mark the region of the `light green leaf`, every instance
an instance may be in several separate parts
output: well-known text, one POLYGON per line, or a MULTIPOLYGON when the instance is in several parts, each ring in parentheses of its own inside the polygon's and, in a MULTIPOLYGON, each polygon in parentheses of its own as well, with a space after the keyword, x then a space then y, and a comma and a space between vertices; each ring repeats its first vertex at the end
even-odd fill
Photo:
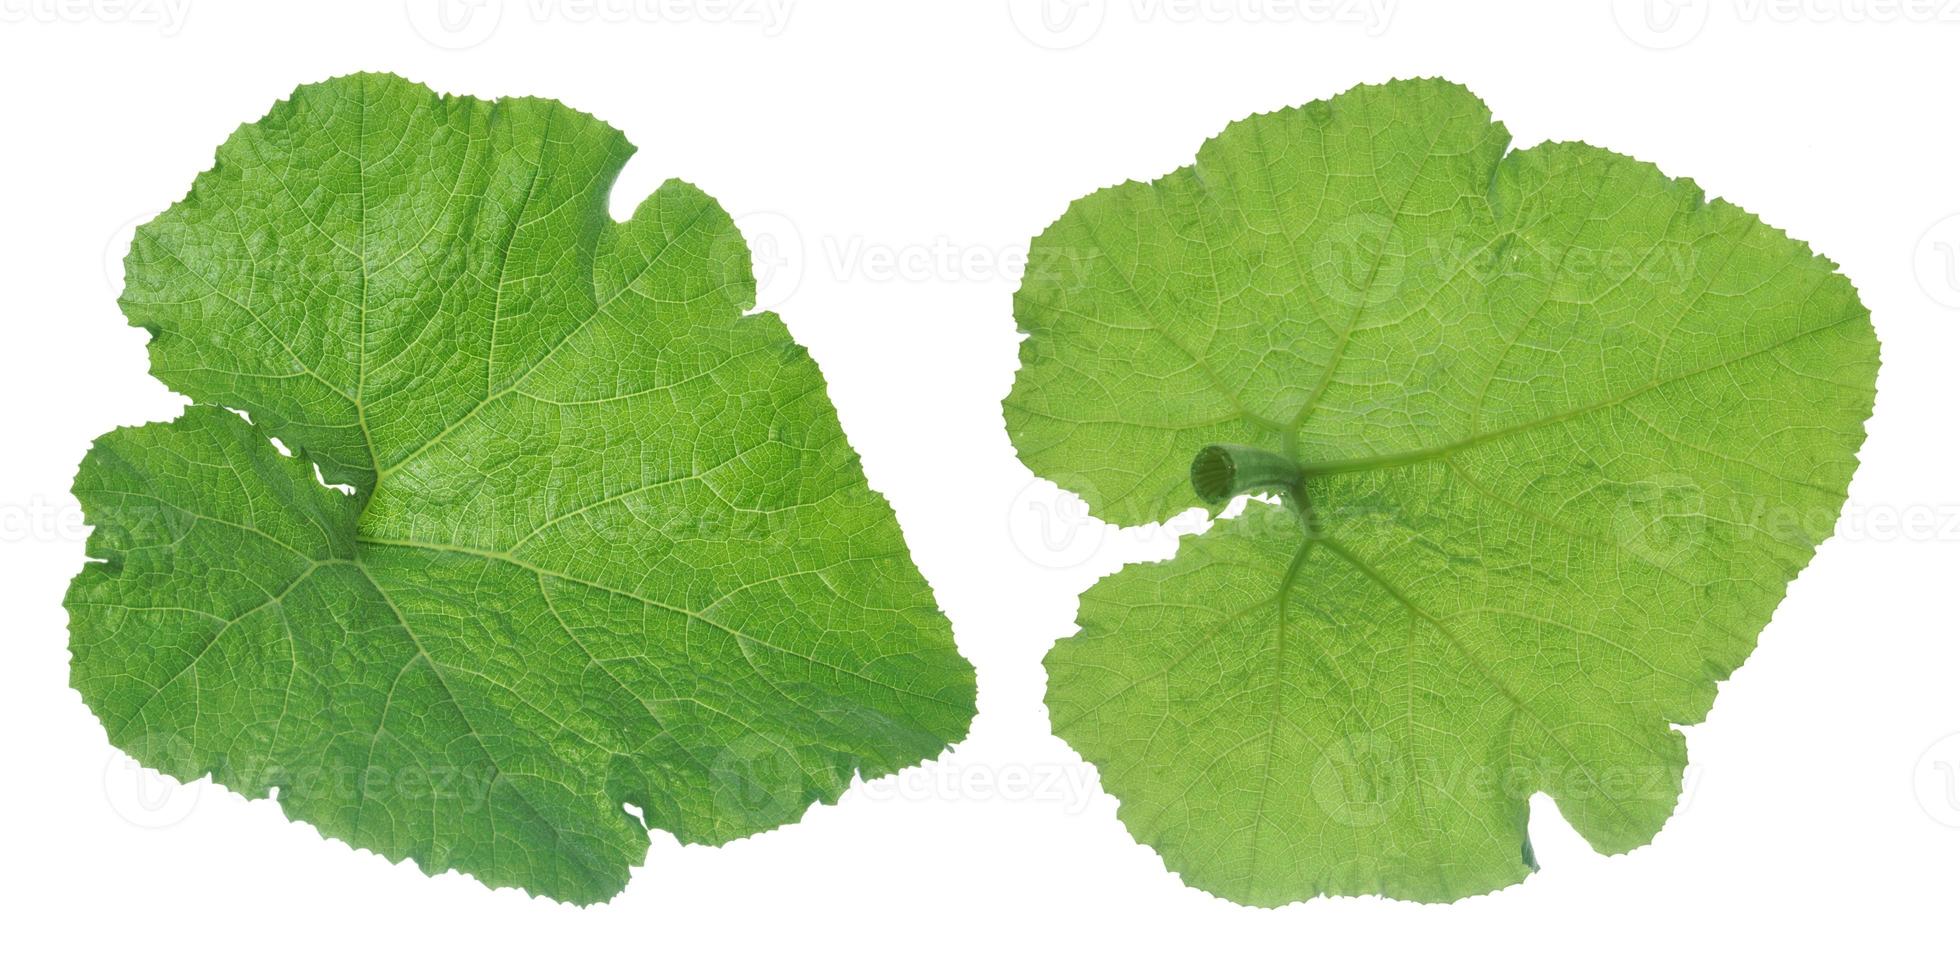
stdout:
POLYGON ((150 330, 153 373, 197 402, 177 421, 102 436, 83 462, 75 489, 97 531, 70 594, 74 684, 121 748, 178 778, 213 777, 357 847, 583 904, 615 895, 648 848, 645 823, 689 842, 719 843, 796 820, 812 801, 835 801, 857 770, 871 778, 931 757, 967 730, 975 684, 883 498, 868 487, 812 361, 773 314, 755 314, 749 254, 728 215, 695 187, 669 181, 623 224, 607 218, 607 194, 632 147, 610 126, 548 100, 446 98, 392 76, 358 75, 305 87, 229 139, 188 197, 137 233, 122 304, 132 323, 150 330))
POLYGON ((1686 757, 1680 726, 1699 722, 1839 513, 1873 402, 1878 349, 1867 311, 1834 265, 1749 214, 1647 164, 1581 144, 1549 144, 1507 153, 1508 134, 1474 95, 1449 82, 1394 82, 1234 123, 1200 149, 1196 163, 1148 184, 1126 183, 1079 200, 1035 241, 1014 311, 1027 340, 1005 417, 1021 458, 1117 523, 1147 522, 1253 490, 1280 496, 1182 543, 1174 560, 1119 571, 1084 594, 1079 630, 1048 655, 1053 726, 1099 770, 1128 827, 1189 883, 1240 902, 1271 906, 1322 894, 1367 893, 1439 902, 1507 886, 1536 867, 1526 832, 1527 797, 1543 791, 1596 849, 1615 854, 1649 842, 1675 807, 1686 757))

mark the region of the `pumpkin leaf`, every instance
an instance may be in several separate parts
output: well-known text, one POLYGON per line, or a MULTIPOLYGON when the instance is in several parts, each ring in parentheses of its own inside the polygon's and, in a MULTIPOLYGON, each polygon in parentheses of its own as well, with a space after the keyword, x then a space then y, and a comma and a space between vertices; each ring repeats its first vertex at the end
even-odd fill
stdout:
POLYGON ((1201 147, 1194 165, 1085 196, 1035 240, 1014 313, 1026 339, 1005 419, 1021 458, 1114 523, 1143 523, 1254 492, 1245 514, 1182 541, 1173 560, 1120 570, 1083 595, 1079 633, 1056 643, 1046 661, 1054 729, 1098 769, 1127 826, 1188 883, 1242 903, 1274 906, 1327 893, 1447 901, 1512 885, 1536 868, 1526 829, 1527 798, 1543 791, 1595 849, 1616 854, 1649 842, 1674 810, 1687 757, 1680 726, 1698 723, 1838 516, 1873 404, 1878 347, 1867 310, 1835 265, 1748 213, 1639 161, 1579 143, 1516 149, 1480 99, 1448 81, 1389 82, 1234 123, 1201 147))
POLYGON ((305 87, 226 141, 186 198, 136 233, 122 308, 151 334, 152 372, 195 402, 179 420, 110 432, 84 458, 74 489, 96 529, 69 595, 74 683, 120 748, 183 780, 204 775, 361 848, 582 904, 612 897, 646 853, 649 825, 689 842, 720 843, 796 820, 813 801, 834 801, 858 772, 873 778, 935 755, 967 730, 975 683, 883 497, 868 487, 812 361, 773 314, 756 313, 749 253, 727 213, 694 186, 670 180, 623 224, 607 217, 607 194, 632 148, 612 127, 549 100, 446 98, 390 75, 356 75, 305 87))

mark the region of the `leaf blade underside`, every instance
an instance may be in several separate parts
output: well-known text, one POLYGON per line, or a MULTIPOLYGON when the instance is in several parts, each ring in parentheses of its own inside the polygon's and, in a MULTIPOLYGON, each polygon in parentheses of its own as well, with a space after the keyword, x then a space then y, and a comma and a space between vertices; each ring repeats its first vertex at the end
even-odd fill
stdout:
POLYGON ((1027 339, 1005 417, 1021 458, 1117 524, 1161 520, 1199 502, 1188 482, 1190 460, 1210 444, 1241 444, 1291 458, 1306 474, 1301 490, 1183 541, 1173 560, 1119 571, 1083 594, 1079 633, 1057 642, 1047 661, 1054 729, 1098 768, 1127 825, 1189 883, 1240 902, 1272 906, 1323 894, 1370 894, 1442 902, 1507 886, 1535 868, 1524 826, 1527 797, 1543 790, 1596 849, 1615 854, 1648 842, 1673 810, 1686 757, 1678 726, 1700 721, 1795 577, 1836 521, 1873 402, 1878 347, 1866 311, 1836 267, 1752 216, 1646 164, 1577 143, 1506 152, 1509 136, 1474 95, 1448 82, 1421 80, 1360 87, 1329 100, 1239 121, 1205 144, 1193 166, 1084 197, 1035 241, 1015 314, 1027 339))

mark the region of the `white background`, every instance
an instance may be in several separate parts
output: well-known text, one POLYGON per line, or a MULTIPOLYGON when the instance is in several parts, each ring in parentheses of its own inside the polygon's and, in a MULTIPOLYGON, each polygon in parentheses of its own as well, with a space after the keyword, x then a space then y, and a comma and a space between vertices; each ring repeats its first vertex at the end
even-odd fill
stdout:
POLYGON ((431 3, 227 3, 216 0, 0 0, 0 91, 5 93, 0 225, 6 341, 0 360, 0 739, 7 789, 0 815, 0 953, 30 974, 61 966, 101 976, 454 972, 464 975, 1134 974, 1704 974, 1731 967, 1953 975, 1960 878, 1960 682, 1952 613, 1960 601, 1960 265, 1960 131, 1953 113, 1960 2, 1545 2, 1541 3, 1068 0, 1013 2, 730 0, 708 5, 530 0, 431 3), (1028 239, 1089 190, 1179 167, 1227 121, 1391 77, 1437 73, 1472 86, 1524 145, 1578 138, 1651 160, 1751 209, 1836 259, 1861 290, 1885 346, 1878 405, 1840 534, 1822 548, 1704 724, 1690 731, 1689 795, 1653 845, 1613 860, 1593 854, 1540 798, 1530 825, 1543 871, 1518 887, 1451 906, 1326 898, 1271 912, 1239 907, 1185 887, 1119 825, 1091 770, 1047 730, 1040 657, 1072 624, 1077 592, 1125 561, 1169 554, 1170 534, 1106 530, 1015 461, 998 411, 1017 362, 1010 302, 1028 239), (179 786, 130 766, 68 686, 63 586, 81 564, 83 530, 67 485, 91 438, 115 426, 173 417, 182 401, 146 374, 142 332, 125 327, 112 299, 131 227, 181 196, 225 135, 301 83, 357 69, 392 70, 451 92, 549 95, 612 122, 642 147, 615 190, 619 216, 670 174, 696 181, 736 214, 761 256, 764 299, 814 353, 873 485, 888 495, 980 678, 980 714, 970 739, 935 764, 857 788, 799 824, 718 849, 679 846, 663 834, 621 897, 585 911, 359 853, 210 784, 179 786))

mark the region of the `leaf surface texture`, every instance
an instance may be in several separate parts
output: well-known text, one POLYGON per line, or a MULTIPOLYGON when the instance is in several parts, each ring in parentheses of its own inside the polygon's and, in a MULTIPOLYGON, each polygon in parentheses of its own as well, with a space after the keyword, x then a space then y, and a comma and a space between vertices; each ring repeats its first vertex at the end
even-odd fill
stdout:
POLYGON ((932 756, 967 731, 974 681, 884 499, 868 487, 813 362, 772 313, 749 313, 755 294, 748 249, 725 211, 694 186, 670 180, 621 224, 607 216, 607 194, 633 147, 612 127, 549 100, 448 98, 392 76, 358 75, 305 87, 226 141, 187 197, 136 234, 122 304, 132 323, 150 330, 152 372, 196 403, 179 419, 102 436, 82 463, 75 490, 94 526, 89 563, 69 589, 74 682, 118 746, 175 777, 213 777, 355 846, 582 904, 617 894, 648 848, 645 824, 689 842, 720 843, 795 820, 814 801, 834 801, 857 772, 876 777, 932 756))
POLYGON ((1115 524, 1156 522, 1194 505, 1192 461, 1210 446, 1249 447, 1292 462, 1300 480, 1182 544, 1173 560, 1121 570, 1083 595, 1079 633, 1057 643, 1046 660, 1054 729, 1101 771, 1127 826, 1189 883, 1240 902, 1272 906, 1323 894, 1370 894, 1442 902, 1511 885, 1536 868, 1525 828, 1528 796, 1544 791, 1594 848, 1616 854, 1649 842, 1675 807, 1687 754, 1679 726, 1697 723, 1837 518, 1872 406, 1879 350, 1867 311, 1832 263, 1746 212, 1639 161, 1579 143, 1517 149, 1478 98, 1451 82, 1418 80, 1359 87, 1332 99, 1241 120, 1203 145, 1193 166, 1083 197, 1035 240, 1014 313, 1026 339, 1005 419, 1021 458, 1115 524))

